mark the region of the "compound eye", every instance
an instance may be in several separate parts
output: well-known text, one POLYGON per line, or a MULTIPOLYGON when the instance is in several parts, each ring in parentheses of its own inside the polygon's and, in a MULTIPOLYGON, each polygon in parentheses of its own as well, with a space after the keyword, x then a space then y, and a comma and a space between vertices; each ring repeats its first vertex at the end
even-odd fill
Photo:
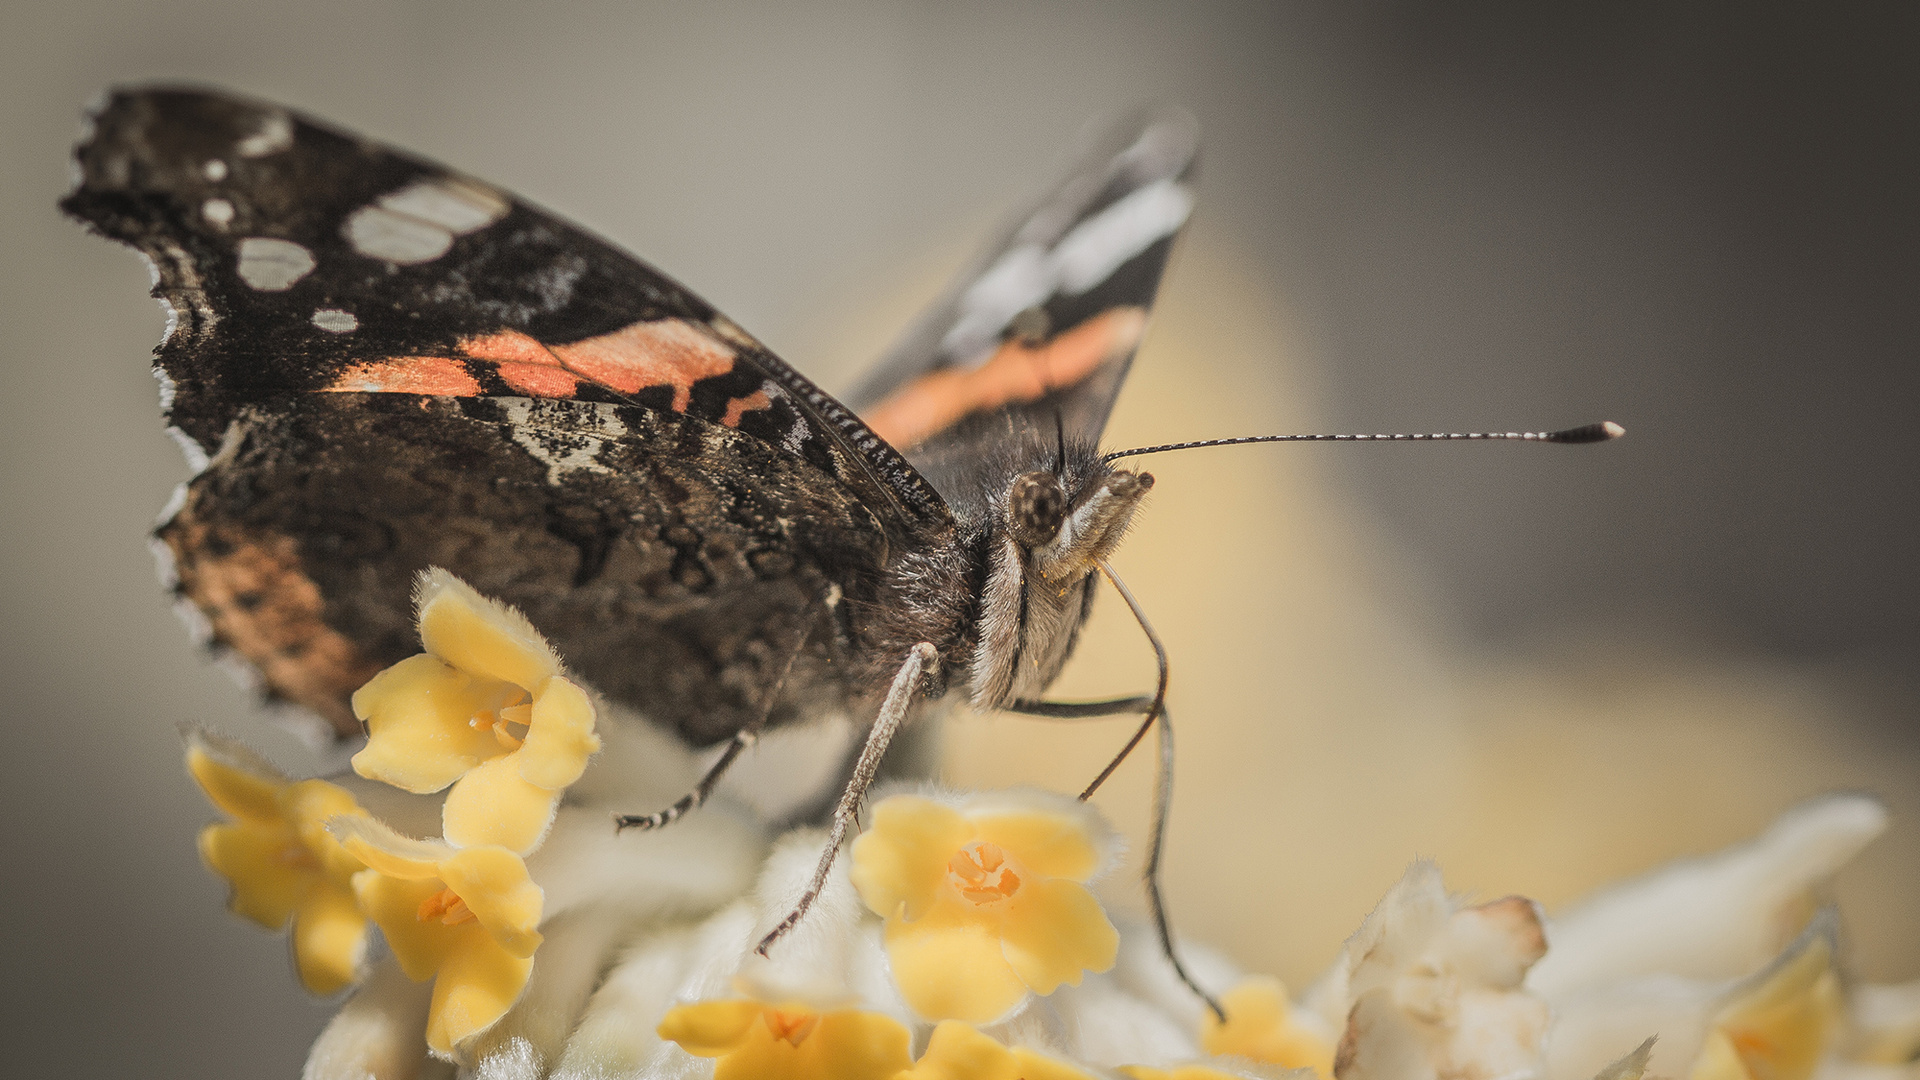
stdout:
POLYGON ((1064 492, 1057 478, 1050 472, 1030 472, 1015 479, 1008 497, 1008 520, 1013 539, 1024 547, 1031 548, 1047 544, 1057 537, 1064 518, 1066 503, 1064 492))

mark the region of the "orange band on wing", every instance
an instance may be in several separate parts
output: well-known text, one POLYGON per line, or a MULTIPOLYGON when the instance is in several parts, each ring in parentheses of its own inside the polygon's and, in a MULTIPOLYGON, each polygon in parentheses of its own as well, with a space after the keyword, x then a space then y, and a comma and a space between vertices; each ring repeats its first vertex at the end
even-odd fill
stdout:
POLYGON ((447 357, 429 356, 391 358, 354 365, 344 371, 324 390, 328 392, 361 392, 414 394, 432 396, 474 396, 480 392, 479 383, 460 361, 447 357))
POLYGON ((491 334, 466 338, 460 342, 461 349, 470 357, 501 363, 516 363, 559 367, 561 362, 544 344, 521 331, 506 329, 491 334))
POLYGON ((737 428, 744 413, 770 407, 771 401, 764 391, 756 391, 749 395, 730 400, 721 422, 726 427, 737 428))
MULTIPOLYGON (((502 380, 519 393, 537 397, 571 398, 583 380, 629 395, 654 386, 673 388, 671 408, 684 413, 690 405, 692 387, 697 380, 732 372, 736 355, 733 349, 693 323, 678 318, 636 322, 611 333, 564 345, 549 346, 520 331, 508 329, 462 339, 459 347, 466 357, 493 365, 502 380)), ((384 392, 444 396, 477 396, 481 386, 459 359, 436 356, 391 357, 357 364, 341 373, 325 390, 335 392, 384 392)), ((743 412, 769 407, 769 399, 759 391, 730 401, 723 423, 736 427, 743 412)))
POLYGON ((570 398, 577 393, 580 379, 556 365, 542 365, 518 363, 498 363, 497 373, 512 388, 527 395, 537 397, 570 398))
POLYGON ((731 373, 736 355, 734 351, 691 323, 678 319, 637 322, 612 333, 550 349, 566 368, 590 380, 629 395, 648 387, 671 386, 675 389, 671 408, 684 413, 690 404, 692 385, 699 379, 731 373))
POLYGON ((909 448, 971 413, 1011 403, 1035 400, 1051 390, 1078 384, 1103 363, 1129 355, 1144 333, 1147 312, 1138 306, 1111 309, 1035 347, 1015 339, 1006 341, 986 362, 972 369, 942 368, 900 387, 863 417, 871 429, 895 447, 909 448))

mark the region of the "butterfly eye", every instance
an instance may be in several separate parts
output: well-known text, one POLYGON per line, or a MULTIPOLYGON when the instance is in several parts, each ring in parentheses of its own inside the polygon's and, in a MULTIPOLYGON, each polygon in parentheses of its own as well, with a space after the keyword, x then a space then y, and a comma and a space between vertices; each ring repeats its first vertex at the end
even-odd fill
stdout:
POLYGON ((1058 534, 1065 514, 1066 498, 1058 480, 1051 472, 1029 472, 1015 479, 1008 497, 1008 519, 1014 541, 1030 549, 1051 542, 1058 534))

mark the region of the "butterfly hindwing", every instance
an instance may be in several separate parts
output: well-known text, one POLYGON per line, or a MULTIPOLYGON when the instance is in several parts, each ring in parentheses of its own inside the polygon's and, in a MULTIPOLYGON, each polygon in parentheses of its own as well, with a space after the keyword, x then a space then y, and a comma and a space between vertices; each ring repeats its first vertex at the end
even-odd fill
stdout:
POLYGON ((1013 227, 979 259, 899 342, 849 400, 873 428, 907 453, 942 491, 982 446, 1036 430, 1090 443, 1097 442, 1138 343, 1174 242, 1191 212, 1199 133, 1191 115, 1175 110, 1149 110, 1130 117, 1081 153, 1065 178, 1016 219, 1013 227))

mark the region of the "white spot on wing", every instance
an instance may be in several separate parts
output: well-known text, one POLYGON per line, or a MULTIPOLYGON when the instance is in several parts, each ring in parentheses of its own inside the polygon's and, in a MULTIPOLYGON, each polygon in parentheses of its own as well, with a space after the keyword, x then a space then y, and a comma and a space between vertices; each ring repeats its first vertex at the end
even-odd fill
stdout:
POLYGON ((208 181, 217 183, 225 179, 229 171, 226 162, 220 159, 210 159, 203 165, 203 174, 208 181))
POLYGON ((428 262, 446 253, 456 236, 476 231, 502 218, 510 208, 509 200, 491 188, 462 178, 439 177, 422 181, 382 196, 350 214, 342 233, 360 254, 394 263, 408 264, 428 262))
POLYGON ((236 153, 243 157, 262 157, 283 151, 292 147, 294 139, 291 119, 283 112, 273 110, 263 114, 258 128, 251 134, 238 141, 235 146, 236 153))
POLYGON ((401 264, 423 263, 436 259, 450 249, 454 235, 442 227, 375 206, 367 206, 355 211, 346 222, 343 234, 357 252, 368 257, 401 264))
POLYGON ((459 178, 446 177, 419 182, 375 200, 383 208, 438 225, 456 234, 462 234, 482 228, 505 215, 509 205, 506 199, 488 187, 459 178))
POLYGON ((235 212, 233 204, 227 199, 215 197, 207 199, 202 205, 202 214, 208 221, 217 226, 224 227, 233 219, 235 212))
POLYGON ((300 244, 278 238, 248 237, 240 241, 238 252, 238 273, 250 288, 262 291, 284 291, 313 270, 316 264, 312 254, 300 244))
POLYGON ((1009 250, 972 283, 959 301, 959 317, 941 341, 942 349, 965 365, 978 365, 991 356, 1003 328, 1021 311, 1043 304, 1057 292, 1081 294, 1100 284, 1126 262, 1181 228, 1193 209, 1192 191, 1175 180, 1162 179, 1140 188, 1078 224, 1049 249, 1036 244, 1020 245, 1009 250))
POLYGON ((1070 293, 1082 293, 1099 284, 1130 259, 1179 229, 1193 210, 1194 201, 1190 190, 1173 180, 1161 180, 1134 191, 1075 227, 1054 249, 1053 259, 1059 269, 1061 285, 1070 293))
POLYGON ((352 313, 341 309, 324 308, 316 310, 311 318, 312 325, 324 331, 339 334, 350 333, 358 328, 358 318, 352 313))

